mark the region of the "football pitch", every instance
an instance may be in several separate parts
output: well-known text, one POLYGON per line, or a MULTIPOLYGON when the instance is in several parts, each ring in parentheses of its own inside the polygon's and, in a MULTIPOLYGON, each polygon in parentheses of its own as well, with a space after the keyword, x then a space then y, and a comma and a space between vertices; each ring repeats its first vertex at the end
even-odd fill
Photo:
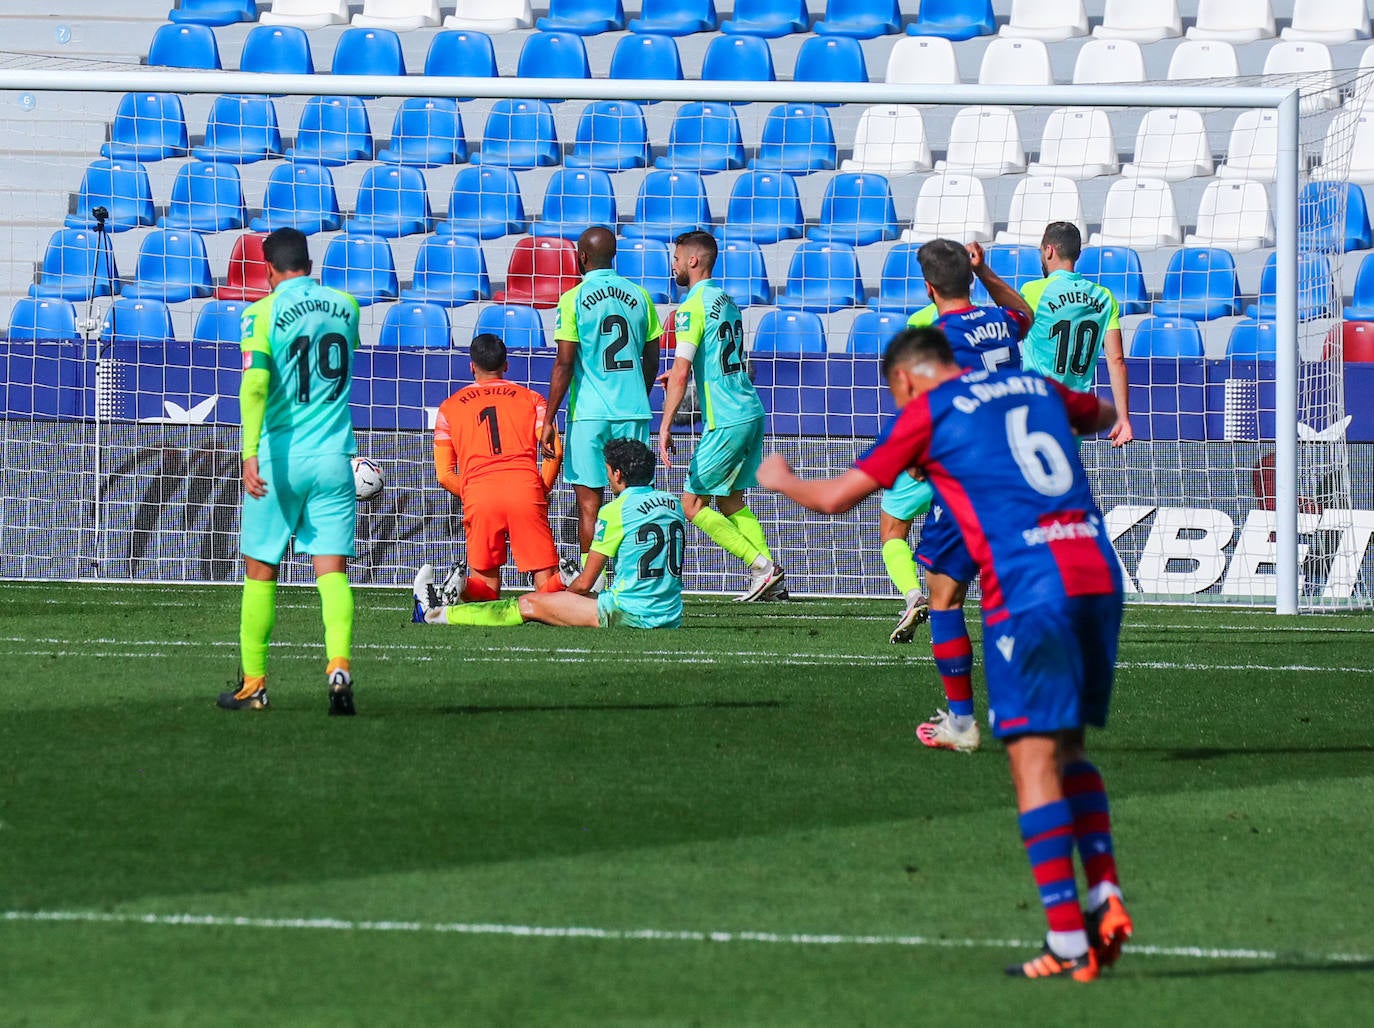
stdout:
POLYGON ((886 643, 899 603, 816 600, 749 606, 692 597, 680 632, 412 627, 404 591, 358 590, 354 661, 359 718, 326 718, 317 595, 310 589, 281 589, 267 713, 221 712, 213 701, 237 668, 237 589, 0 583, 0 889, 0 1024, 914 1024, 918 1023, 1345 1024, 1368 1019, 1373 976, 1374 618, 1356 615, 1284 618, 1253 611, 1128 607, 1111 726, 1089 741, 1112 795, 1118 858, 1137 933, 1118 966, 1092 985, 1004 980, 1002 965, 1031 956, 1045 927, 1017 829, 1005 758, 995 741, 973 756, 924 750, 912 730, 942 699, 923 630, 908 648, 886 643))

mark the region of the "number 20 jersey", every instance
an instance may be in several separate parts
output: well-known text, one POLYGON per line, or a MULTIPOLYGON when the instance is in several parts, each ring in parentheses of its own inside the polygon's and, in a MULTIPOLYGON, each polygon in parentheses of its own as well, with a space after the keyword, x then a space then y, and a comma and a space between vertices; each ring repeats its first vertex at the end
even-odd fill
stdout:
POLYGON ((695 284, 679 305, 674 319, 675 355, 690 359, 701 396, 706 429, 749 423, 763 417, 765 412, 747 372, 747 361, 741 314, 733 299, 710 279, 695 284))
POLYGON ((1003 607, 1014 613, 1075 597, 1119 592, 1122 588, 1119 566, 1081 462, 1073 430, 1095 431, 1099 407, 1095 396, 1069 390, 1032 372, 979 370, 944 383, 905 405, 883 439, 854 466, 888 488, 908 467, 925 471, 948 513, 952 514, 981 573, 985 616, 993 623, 1003 607))
POLYGON ((579 344, 569 399, 569 420, 647 420, 652 416, 645 388, 642 365, 644 344, 660 337, 662 330, 657 311, 647 291, 609 269, 587 271, 579 285, 561 295, 556 316, 555 339, 579 344))

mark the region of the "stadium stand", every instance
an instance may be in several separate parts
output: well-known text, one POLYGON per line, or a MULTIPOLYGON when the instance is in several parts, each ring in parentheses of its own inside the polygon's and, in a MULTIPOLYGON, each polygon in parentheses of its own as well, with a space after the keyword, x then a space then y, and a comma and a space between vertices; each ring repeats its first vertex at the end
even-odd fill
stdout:
POLYGON ((587 104, 580 117, 572 150, 563 160, 567 168, 591 168, 612 172, 645 167, 650 159, 648 132, 643 111, 638 104, 630 101, 595 101, 587 104))
POLYGON ((493 105, 485 126, 480 152, 471 156, 472 163, 519 169, 556 165, 561 157, 552 109, 546 101, 503 99, 493 105))
POLYGON ((1088 34, 1088 19, 1082 0, 1012 0, 1009 22, 1000 28, 999 34, 1004 37, 1045 41, 1059 41, 1088 34))
POLYGON ((1228 251, 1214 248, 1187 247, 1174 252, 1164 276, 1162 297, 1153 305, 1152 312, 1157 317, 1189 319, 1195 321, 1205 321, 1240 314, 1240 288, 1234 259, 1228 251))
POLYGON ((733 297, 739 307, 771 303, 772 292, 762 251, 758 243, 748 240, 727 239, 721 240, 718 255, 718 278, 723 289, 733 297))
POLYGON ((956 115, 950 129, 946 159, 934 165, 935 171, 983 178, 992 178, 1025 172, 1026 162, 1015 114, 1010 108, 978 105, 964 108, 956 115))
POLYGON ((124 297, 159 300, 165 303, 174 303, 191 299, 210 297, 215 290, 208 257, 203 239, 195 232, 158 229, 147 235, 139 252, 134 281, 124 285, 121 292, 124 297))
POLYGON ((1144 55, 1139 44, 1131 40, 1119 39, 1095 39, 1085 42, 1076 56, 1072 76, 1073 85, 1143 82, 1145 78, 1145 66, 1144 55))
POLYGON ((403 164, 419 168, 428 168, 466 162, 469 155, 461 113, 457 101, 445 98, 406 98, 396 112, 388 146, 377 152, 376 159, 383 162, 403 164))
POLYGON ((484 32, 455 30, 436 33, 433 38, 427 51, 423 72, 426 76, 495 77, 499 75, 494 46, 491 37, 484 32))
POLYGON ((669 244, 661 240, 637 238, 618 240, 614 268, 617 273, 644 288, 654 302, 666 304, 677 301, 677 291, 673 281, 669 244))
POLYGON ((665 80, 672 81, 684 79, 683 68, 677 44, 673 36, 650 34, 631 34, 622 38, 616 46, 610 62, 609 77, 613 79, 640 80, 665 80))
POLYGON ((523 304, 542 309, 555 307, 561 294, 581 281, 574 244, 570 241, 557 237, 521 238, 513 249, 505 278, 505 289, 495 293, 493 299, 500 304, 523 304))
POLYGON ((1281 32, 1281 39, 1331 44, 1370 38, 1370 20, 1365 0, 1294 0, 1291 24, 1281 32))
POLYGON ((709 44, 704 56, 700 78, 704 80, 744 81, 775 81, 776 75, 770 47, 765 39, 754 36, 719 36, 709 44))
POLYGON ((540 18, 535 23, 537 28, 543 31, 564 31, 582 35, 593 35, 625 28, 626 16, 621 0, 550 0, 548 16, 540 18))
POLYGON ((908 34, 916 36, 936 36, 955 41, 961 41, 992 34, 996 29, 996 21, 991 0, 922 0, 919 9, 919 20, 907 27, 908 34))
POLYGON ((501 167, 469 167, 461 169, 455 177, 448 205, 448 220, 438 223, 437 230, 440 234, 471 235, 481 239, 489 239, 526 231, 529 224, 517 178, 511 170, 501 167))
POLYGON ((779 171, 794 175, 834 169, 837 162, 837 149, 830 118, 825 108, 817 104, 797 103, 777 106, 770 113, 764 125, 758 155, 749 162, 750 169, 762 171, 779 171))
POLYGON ((655 168, 666 170, 684 170, 707 174, 740 169, 745 166, 746 158, 738 116, 731 104, 715 102, 689 102, 680 108, 671 126, 666 153, 654 161, 655 168))
POLYGON ((772 172, 750 171, 737 178, 731 192, 722 230, 725 237, 732 240, 745 239, 758 244, 768 244, 799 237, 803 234, 803 216, 799 192, 794 177, 772 172))
POLYGON ((227 301, 253 301, 266 295, 271 290, 267 280, 267 266, 263 251, 264 234, 246 233, 235 239, 228 261, 226 282, 215 290, 215 299, 227 301))
POLYGON ((1186 40, 1173 49, 1166 76, 1170 80, 1186 80, 1235 77, 1239 75, 1239 65, 1236 53, 1231 44, 1223 41, 1208 41, 1186 40))
POLYGON ((1038 245, 1047 224, 1054 221, 1073 223, 1083 236, 1087 234, 1079 191, 1074 181, 1068 178, 1042 175, 1031 175, 1019 181, 1012 196, 1007 229, 996 233, 995 240, 1000 244, 1038 245))
POLYGON ((953 43, 948 39, 936 36, 926 37, 906 37, 895 42, 891 50, 886 68, 885 81, 890 84, 954 84, 960 82, 960 73, 953 43))
POLYGON ((517 67, 517 76, 521 78, 535 77, 569 79, 586 79, 592 77, 586 47, 581 36, 574 33, 561 31, 534 32, 527 37, 521 49, 517 67))
POLYGON ((1142 314, 1148 310, 1149 298, 1140 257, 1136 251, 1128 247, 1102 246, 1088 246, 1083 248, 1076 269, 1079 274, 1108 288, 1118 303, 1120 314, 1124 316, 1142 314))
POLYGON ((1138 43, 1152 43, 1168 38, 1174 38, 1182 35, 1182 23, 1177 0, 1106 0, 1101 24, 1093 28, 1092 33, 1096 38, 1128 40, 1138 43))
POLYGON ((803 42, 797 54, 792 79, 797 82, 868 82, 869 76, 863 50, 857 40, 843 36, 813 36, 803 42))
MULTIPOLYGON (((16 301, 11 314, 7 337, 9 341, 41 342, 75 341, 80 338, 77 328, 75 307, 70 301, 55 298, 21 297, 16 301)), ((240 328, 236 322, 235 333, 240 328)))
POLYGON ((1351 363, 1374 363, 1374 324, 1348 321, 1343 326, 1341 349, 1344 361, 1351 363))
POLYGON ((867 108, 861 116, 854 138, 852 157, 842 161, 839 170, 843 172, 869 172, 887 177, 905 176, 931 170, 932 157, 920 108, 915 106, 893 105, 867 108))
POLYGON ((846 342, 846 352, 851 354, 878 355, 882 353, 887 343, 894 335, 905 327, 907 318, 906 314, 875 310, 861 311, 852 322, 846 342))
POLYGON ((834 35, 865 39, 899 32, 901 28, 902 14, 898 0, 828 0, 825 6, 824 19, 816 22, 811 28, 819 35, 834 35))
POLYGON ((434 220, 428 203, 427 182, 419 169, 403 165, 374 165, 365 173, 359 186, 354 208, 355 214, 345 222, 344 231, 356 235, 371 235, 389 239, 429 232, 434 220))
POLYGON ((229 94, 215 99, 207 120, 203 144, 192 148, 191 155, 202 160, 241 164, 256 163, 282 154, 283 148, 275 105, 270 97, 229 94))
POLYGON ((332 172, 324 165, 281 163, 273 170, 267 182, 261 215, 250 220, 250 227, 254 233, 268 233, 282 227, 296 228, 308 235, 339 229, 343 223, 332 172))
POLYGON ((185 116, 180 98, 174 94, 156 93, 130 93, 121 98, 111 129, 111 140, 102 145, 100 152, 103 157, 119 161, 154 162, 166 159, 186 156, 189 144, 185 116))
POLYGON ((714 30, 719 22, 714 0, 641 0, 641 17, 629 22, 628 29, 634 33, 654 33, 673 36, 681 36, 714 30))
MULTIPOLYGON (((691 171, 656 170, 646 175, 637 196, 634 221, 621 227, 625 237, 652 239, 667 243, 683 232, 711 226, 712 221, 706 188, 701 175, 691 171)), ((601 224, 614 224, 614 219, 601 219, 601 224)))
POLYGON ((107 231, 116 233, 155 223, 155 214, 150 181, 146 168, 134 161, 119 161, 103 158, 92 162, 87 168, 77 194, 75 212, 64 219, 67 228, 80 229, 96 227, 95 208, 105 207, 109 213, 104 225, 107 231))
POLYGON ((827 348, 824 327, 819 315, 813 312, 788 309, 778 309, 767 312, 760 321, 754 333, 753 350, 760 353, 783 353, 825 355, 827 348))
POLYGON ((852 246, 841 243, 821 242, 807 240, 794 251, 785 288, 776 300, 779 307, 826 313, 858 305, 863 302, 865 295, 857 257, 852 246))
POLYGON ((156 299, 143 299, 121 296, 113 301, 101 325, 102 338, 112 344, 164 345, 176 342, 171 313, 166 304, 156 299))
POLYGON ((1002 38, 990 40, 979 67, 978 84, 990 86, 1007 85, 1050 85, 1054 80, 1048 49, 1043 41, 1033 38, 1002 38))
POLYGON ((924 180, 917 198, 911 227, 902 234, 902 240, 910 242, 923 242, 940 236, 969 241, 987 242, 992 239, 993 225, 983 186, 978 178, 970 174, 940 173, 924 180))
POLYGON ((352 24, 358 27, 390 29, 397 32, 410 31, 425 27, 437 26, 441 20, 439 0, 364 0, 363 10, 352 17, 352 24))
POLYGON ((548 345, 543 322, 537 310, 530 306, 502 304, 498 303, 486 307, 481 311, 473 328, 473 336, 485 333, 498 334, 505 342, 508 350, 540 350, 548 345))
POLYGON ((807 238, 817 242, 837 242, 856 247, 898 238, 900 234, 892 192, 886 177, 874 174, 852 174, 844 173, 831 178, 822 201, 818 223, 806 231, 807 238))
POLYGON ((383 301, 397 299, 399 290, 393 254, 387 240, 373 236, 341 234, 328 244, 320 270, 320 279, 324 285, 352 294, 362 307, 383 301))
POLYGON ((575 241, 591 225, 614 225, 618 221, 614 189, 609 175, 604 171, 593 169, 573 169, 563 168, 554 172, 545 189, 543 208, 540 218, 530 227, 534 236, 556 236, 575 241))
POLYGON ((720 30, 727 34, 740 34, 771 38, 807 31, 810 24, 810 17, 805 0, 734 0, 734 17, 721 23, 720 30))
POLYGON ((1061 108, 1051 111, 1046 121, 1037 161, 1028 164, 1027 173, 1031 175, 1049 175, 1078 180, 1114 175, 1119 171, 1114 136, 1107 111, 1088 108, 1061 108))
POLYGON ((530 28, 534 21, 530 0, 456 0, 455 13, 446 17, 443 24, 447 29, 470 29, 491 33, 530 28))
POLYGON ((197 316, 192 335, 192 342, 199 345, 214 346, 223 344, 238 345, 242 337, 242 315, 249 305, 246 301, 225 300, 213 299, 204 305, 197 316))
POLYGON ((412 284, 399 293, 402 300, 421 301, 446 307, 453 307, 490 298, 492 290, 485 258, 478 239, 468 236, 438 234, 424 238, 416 255, 412 284))
POLYGON ((1195 321, 1184 318, 1167 318, 1151 316, 1147 318, 1137 326, 1129 345, 1129 356, 1136 358, 1191 358, 1200 359, 1204 357, 1204 347, 1202 334, 1195 321))
POLYGON ((349 21, 348 0, 272 0, 271 10, 263 13, 258 17, 261 23, 271 25, 290 25, 306 29, 321 28, 330 25, 345 24, 349 21))
POLYGON ((1195 24, 1186 31, 1189 39, 1224 41, 1238 44, 1273 38, 1276 34, 1276 23, 1270 0, 1198 0, 1195 24))
POLYGON ((1272 361, 1277 358, 1277 335, 1275 322, 1271 320, 1259 320, 1252 317, 1247 317, 1233 325, 1227 344, 1226 357, 1233 360, 1249 360, 1272 361))
POLYGON ((153 38, 146 62, 151 66, 209 70, 219 70, 222 66, 217 41, 213 30, 207 26, 187 24, 168 24, 159 28, 153 38))
POLYGON ((406 74, 404 55, 399 37, 396 32, 386 29, 359 28, 346 29, 338 38, 331 63, 331 73, 335 75, 372 75, 385 76, 406 74))
POLYGON ((259 25, 249 32, 244 41, 239 60, 239 70, 248 72, 286 74, 314 74, 315 70, 309 38, 302 28, 289 25, 259 25))
POLYGON ((1273 245, 1274 230, 1267 191, 1261 183, 1249 181, 1241 182, 1215 180, 1208 184, 1199 203, 1195 233, 1185 236, 1184 243, 1188 246, 1220 246, 1241 253, 1273 245))
POLYGON ((391 349, 408 348, 448 348, 451 344, 451 330, 446 310, 439 305, 425 302, 400 302, 389 308, 383 321, 378 341, 378 347, 391 349))
POLYGON ((929 301, 922 269, 917 259, 918 243, 903 242, 889 249, 882 268, 878 294, 868 303, 872 309, 885 312, 909 314, 924 307, 929 301))
POLYGON ((1207 133, 1200 112, 1188 109, 1161 109, 1147 112, 1140 122, 1135 141, 1135 161, 1122 166, 1123 176, 1176 181, 1210 175, 1213 171, 1213 158, 1209 147, 1207 133))
POLYGON ((295 146, 286 152, 287 160, 298 163, 316 163, 332 166, 339 166, 355 161, 372 160, 373 140, 366 105, 358 97, 322 96, 309 98, 302 112, 295 139, 295 146))
POLYGON ((1121 179, 1112 185, 1104 201, 1100 231, 1091 234, 1089 241, 1094 245, 1131 247, 1137 249, 1150 249, 1179 243, 1182 232, 1176 212, 1173 192, 1168 182, 1146 178, 1121 179))
POLYGON ((168 12, 168 19, 174 23, 187 23, 210 26, 223 26, 241 22, 252 22, 257 20, 258 14, 254 0, 180 0, 179 5, 168 12))

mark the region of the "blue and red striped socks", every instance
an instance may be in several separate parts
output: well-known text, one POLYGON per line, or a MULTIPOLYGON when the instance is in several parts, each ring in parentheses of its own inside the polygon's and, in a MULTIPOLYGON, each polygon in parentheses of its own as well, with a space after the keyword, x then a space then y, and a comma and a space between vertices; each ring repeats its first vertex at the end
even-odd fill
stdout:
POLYGON ((1089 907, 1095 909, 1109 897, 1121 895, 1114 854, 1108 799, 1099 770, 1087 760, 1079 760, 1065 767, 1063 773, 1064 794, 1072 812, 1072 827, 1089 887, 1089 907))
POLYGON ((1021 813, 1018 820, 1021 833, 1045 911, 1049 928, 1047 939, 1051 948, 1058 956, 1072 959, 1087 953, 1088 943, 1082 911, 1079 905, 1073 859, 1075 837, 1073 813, 1067 800, 1059 800, 1021 813))
POLYGON ((955 717, 972 719, 974 712, 971 682, 972 650, 962 607, 950 610, 929 610, 929 620, 932 653, 944 688, 949 711, 955 717))

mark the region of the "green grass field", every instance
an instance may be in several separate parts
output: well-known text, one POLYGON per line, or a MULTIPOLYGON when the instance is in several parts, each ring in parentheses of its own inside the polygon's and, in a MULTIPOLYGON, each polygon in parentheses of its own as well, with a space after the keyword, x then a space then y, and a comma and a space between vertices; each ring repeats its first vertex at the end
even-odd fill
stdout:
POLYGON ((1257 612, 1129 607, 1111 727, 1091 747, 1112 792, 1120 868, 1137 929, 1135 949, 1094 985, 1004 981, 1001 966, 1030 952, 1044 925, 1017 833, 1005 758, 995 743, 973 756, 924 751, 912 731, 941 698, 923 631, 909 648, 886 644, 896 602, 805 601, 748 607, 692 598, 681 632, 411 627, 402 591, 359 591, 355 657, 359 718, 326 718, 316 594, 283 588, 269 680, 273 709, 262 714, 220 712, 213 699, 235 670, 238 591, 233 589, 0 584, 0 882, 0 1024, 706 1024, 1077 1023, 1346 1024, 1368 1019, 1374 974, 1371 798, 1374 794, 1374 618, 1354 616, 1283 618, 1257 612))

